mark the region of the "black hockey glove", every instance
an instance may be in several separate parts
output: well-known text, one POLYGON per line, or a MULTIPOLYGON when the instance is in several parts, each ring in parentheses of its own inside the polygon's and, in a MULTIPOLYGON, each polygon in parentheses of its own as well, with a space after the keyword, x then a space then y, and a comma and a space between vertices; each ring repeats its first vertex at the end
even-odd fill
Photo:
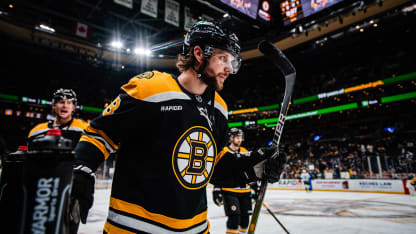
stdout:
POLYGON ((285 164, 287 159, 286 155, 281 148, 279 151, 278 151, 276 146, 272 146, 268 147, 264 147, 260 148, 256 151, 251 152, 250 157, 250 163, 254 171, 248 173, 249 181, 254 181, 262 178, 266 174, 268 177, 268 182, 273 183, 279 180, 280 176, 285 164))
POLYGON ((77 210, 79 210, 79 217, 84 225, 86 222, 89 210, 92 207, 94 198, 94 192, 95 178, 93 173, 91 169, 85 166, 80 165, 75 167, 73 173, 74 173, 71 194, 71 206, 70 211, 72 216, 76 217, 77 210))
POLYGON ((266 161, 265 166, 265 174, 267 177, 269 183, 274 183, 279 181, 280 177, 281 174, 287 161, 287 156, 285 152, 281 151, 280 151, 278 156, 275 158, 271 158, 266 161))
POLYGON ((223 196, 221 192, 221 189, 218 187, 214 187, 213 192, 213 200, 216 205, 219 206, 223 205, 223 196))

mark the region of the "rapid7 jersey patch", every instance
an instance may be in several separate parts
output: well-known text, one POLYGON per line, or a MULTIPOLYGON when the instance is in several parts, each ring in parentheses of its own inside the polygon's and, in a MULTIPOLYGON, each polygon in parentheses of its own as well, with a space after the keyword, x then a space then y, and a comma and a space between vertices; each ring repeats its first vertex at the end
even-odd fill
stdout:
POLYGON ((203 188, 208 183, 213 172, 215 158, 217 151, 215 141, 211 133, 207 128, 200 126, 194 126, 189 129, 180 137, 175 146, 172 157, 172 165, 175 175, 179 182, 184 188, 192 190, 203 188))

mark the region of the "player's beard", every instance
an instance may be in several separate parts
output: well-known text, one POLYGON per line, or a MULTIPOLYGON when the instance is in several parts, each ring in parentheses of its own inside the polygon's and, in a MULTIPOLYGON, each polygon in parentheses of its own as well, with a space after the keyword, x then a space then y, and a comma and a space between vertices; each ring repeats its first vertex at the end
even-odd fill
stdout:
POLYGON ((224 85, 225 84, 221 82, 220 78, 217 77, 221 75, 226 75, 224 74, 219 73, 213 76, 209 76, 205 71, 203 71, 201 76, 201 80, 205 83, 210 87, 215 89, 216 91, 220 91, 223 89, 224 85))
POLYGON ((202 71, 200 79, 210 87, 215 89, 217 91, 221 91, 223 88, 223 83, 220 83, 220 82, 217 77, 221 75, 225 75, 226 74, 218 73, 216 75, 214 71, 211 72, 211 74, 213 73, 214 75, 209 75, 207 71, 209 68, 208 66, 202 71))
POLYGON ((241 142, 239 141, 233 140, 233 142, 232 142, 236 147, 240 147, 241 146, 241 142))

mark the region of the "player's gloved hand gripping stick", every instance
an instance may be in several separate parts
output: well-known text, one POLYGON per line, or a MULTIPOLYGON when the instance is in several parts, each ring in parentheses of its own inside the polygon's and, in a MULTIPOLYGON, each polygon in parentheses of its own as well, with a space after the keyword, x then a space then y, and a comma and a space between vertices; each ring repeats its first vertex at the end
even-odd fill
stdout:
MULTIPOLYGON (((288 111, 293 90, 296 77, 296 71, 293 65, 281 51, 271 43, 267 41, 261 41, 258 46, 259 49, 271 63, 278 67, 283 74, 285 78, 285 92, 279 116, 279 119, 277 123, 272 142, 272 145, 278 148, 286 116, 288 111)), ((252 216, 251 221, 248 232, 250 234, 254 233, 259 215, 263 202, 267 186, 268 179, 266 174, 262 178, 259 192, 255 207, 252 216)), ((288 233, 285 227, 279 222, 283 229, 288 233)), ((279 154, 275 154, 272 158, 279 157, 279 154)))

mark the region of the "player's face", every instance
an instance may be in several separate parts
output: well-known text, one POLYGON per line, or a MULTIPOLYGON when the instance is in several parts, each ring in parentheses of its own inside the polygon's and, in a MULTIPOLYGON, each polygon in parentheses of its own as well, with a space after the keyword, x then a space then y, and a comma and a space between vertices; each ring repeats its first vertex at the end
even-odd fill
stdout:
POLYGON ((75 110, 75 105, 74 105, 72 100, 66 99, 60 99, 62 100, 58 100, 52 107, 55 113, 57 118, 64 120, 72 118, 72 115, 75 110))
POLYGON ((239 147, 241 146, 243 140, 243 136, 239 135, 232 137, 232 144, 239 147))
POLYGON ((214 49, 213 53, 208 62, 207 66, 204 71, 205 76, 207 77, 205 81, 207 84, 213 87, 218 91, 222 90, 224 85, 225 80, 228 78, 229 74, 233 72, 233 68, 232 64, 235 60, 234 56, 230 53, 226 51, 219 49, 214 49))

